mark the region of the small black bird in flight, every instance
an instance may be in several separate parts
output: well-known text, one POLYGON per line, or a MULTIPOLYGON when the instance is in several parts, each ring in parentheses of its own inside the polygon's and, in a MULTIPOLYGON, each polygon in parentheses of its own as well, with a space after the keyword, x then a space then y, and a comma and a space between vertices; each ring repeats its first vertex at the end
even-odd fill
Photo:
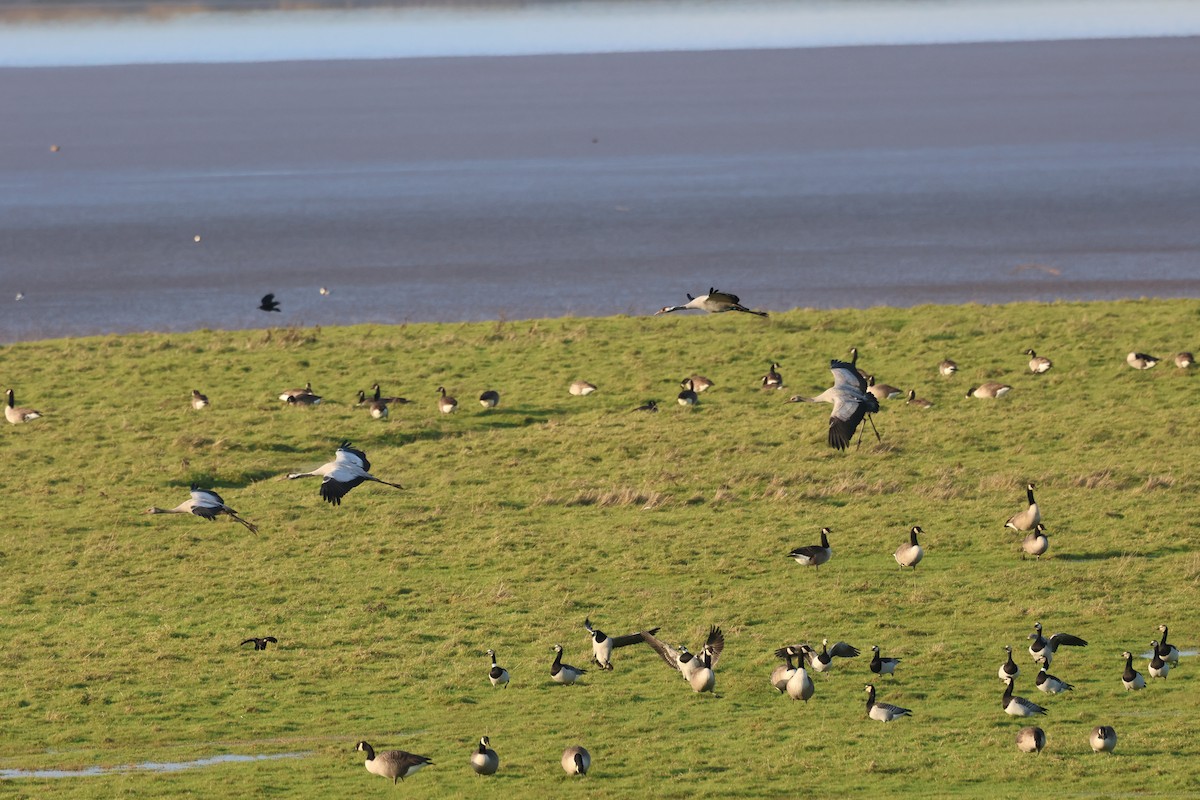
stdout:
POLYGON ((273 293, 268 293, 262 297, 260 304, 258 308, 263 311, 268 312, 274 311, 281 312, 278 300, 277 302, 273 293))
POLYGON ((254 643, 254 650, 266 650, 268 642, 273 643, 277 643, 277 639, 272 636, 268 636, 260 638, 254 637, 246 639, 241 642, 239 646, 243 646, 248 643, 254 643))

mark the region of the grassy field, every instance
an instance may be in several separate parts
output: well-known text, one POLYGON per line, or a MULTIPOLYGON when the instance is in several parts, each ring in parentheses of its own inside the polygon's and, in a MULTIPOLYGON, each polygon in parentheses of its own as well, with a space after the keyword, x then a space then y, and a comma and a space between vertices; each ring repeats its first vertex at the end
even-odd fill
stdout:
POLYGON ((1200 796, 1200 727, 1195 657, 1137 694, 1121 690, 1122 649, 1146 654, 1161 622, 1181 649, 1195 648, 1200 575, 1197 497, 1196 375, 1166 362, 1144 373, 1124 365, 1130 349, 1164 356, 1199 347, 1200 302, 1190 300, 793 312, 762 319, 735 314, 123 336, 19 344, 0 349, 0 382, 46 418, 0 430, 0 769, 73 769, 233 755, 304 754, 300 757, 171 772, 0 781, 0 796, 73 798, 466 796, 695 797, 1025 795, 1034 782, 1061 796, 1200 796), (696 695, 645 646, 617 650, 614 672, 591 671, 573 688, 549 682, 554 643, 578 667, 591 655, 584 617, 613 634, 661 625, 660 639, 698 647, 710 623, 722 626, 728 643, 717 669, 717 696, 696 695), (825 445, 829 406, 783 403, 790 393, 816 394, 852 345, 863 367, 936 403, 926 411, 888 400, 860 448, 839 454, 825 445), (866 654, 816 678, 815 699, 796 704, 767 685, 776 647, 826 637, 853 642, 866 654), (320 501, 317 480, 278 480, 327 461, 342 438, 367 451, 376 475, 407 487, 359 486, 338 509, 320 501), (1020 755, 1013 740, 1023 721, 1001 713, 1003 645, 1012 644, 1022 671, 1016 692, 1048 707, 1046 752, 1020 755), (1051 671, 1077 688, 1052 698, 1035 690, 1026 638, 1037 621, 1092 643, 1059 651, 1051 671), (192 481, 212 487, 261 530, 141 511, 182 502, 192 481), (1035 481, 1052 548, 1040 562, 1023 559, 1003 520, 1025 506, 1024 483, 1035 481), (357 740, 427 755, 436 763, 398 788, 365 772, 357 740), (914 716, 886 725, 864 717, 870 645, 903 660, 894 679, 878 680, 880 700, 913 708, 914 716), (413 401, 379 422, 354 405, 354 393, 374 382, 413 401), (832 528, 833 561, 814 571, 785 558, 790 548, 817 542, 822 525, 832 528), (920 524, 927 556, 915 573, 899 571, 891 553, 920 524), (693 411, 674 404, 678 380, 696 371, 716 381, 693 411), (593 754, 592 775, 568 780, 557 763, 564 746, 578 742, 593 754), (474 776, 467 756, 484 733, 502 758, 495 778, 474 776), (1091 754, 1086 735, 1099 723, 1114 725, 1121 739, 1114 757, 1091 754), (309 380, 326 401, 316 408, 287 407, 276 396, 309 380), (997 401, 965 399, 966 388, 988 379, 1014 385, 997 401), (513 675, 507 691, 488 686, 489 646, 513 675), (757 382, 772 361, 780 362, 786 390, 764 393, 757 382), (439 384, 461 400, 458 413, 444 418, 434 409, 439 384), (1047 375, 1029 374, 1027 347, 1055 361, 1047 375), (474 399, 489 387, 502 393, 501 407, 485 413, 474 399), (259 653, 237 642, 270 633, 280 645, 259 653), (576 377, 601 387, 585 399, 565 391, 576 377), (207 411, 188 406, 193 387, 213 399, 207 411), (663 404, 658 415, 628 411, 650 397, 663 404), (942 379, 935 365, 948 356, 962 369, 942 379))

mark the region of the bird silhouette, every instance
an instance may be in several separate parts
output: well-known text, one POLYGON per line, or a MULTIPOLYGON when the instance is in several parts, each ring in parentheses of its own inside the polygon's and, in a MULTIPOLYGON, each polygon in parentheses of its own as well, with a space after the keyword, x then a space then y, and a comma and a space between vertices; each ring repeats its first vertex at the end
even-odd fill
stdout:
POLYGON ((267 650, 267 643, 277 643, 278 640, 272 636, 267 636, 265 637, 254 637, 248 638, 242 641, 239 646, 243 646, 248 643, 253 643, 255 650, 267 650))
POLYGON ((268 293, 262 297, 260 304, 257 309, 267 312, 275 311, 276 312, 281 312, 280 306, 273 293, 268 293))

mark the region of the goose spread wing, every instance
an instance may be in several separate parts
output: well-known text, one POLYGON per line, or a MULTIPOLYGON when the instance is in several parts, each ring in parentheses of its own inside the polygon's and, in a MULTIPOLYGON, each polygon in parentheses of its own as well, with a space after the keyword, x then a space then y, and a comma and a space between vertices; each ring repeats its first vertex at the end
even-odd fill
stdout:
POLYGON ((610 636, 609 638, 612 643, 614 648, 617 648, 641 643, 645 641, 643 633, 652 635, 658 632, 659 628, 655 627, 647 631, 621 636, 610 636))
POLYGON ((1054 633, 1048 640, 1052 650, 1062 645, 1075 646, 1085 646, 1088 644, 1086 640, 1070 634, 1062 633, 1054 633))
POLYGON ((708 649, 711 655, 711 665, 715 667, 723 650, 725 642, 723 634, 718 626, 710 626, 710 630, 707 638, 705 647, 708 649))
MULTIPOLYGON (((828 649, 828 655, 845 658, 856 657, 860 655, 860 651, 848 643, 839 641, 828 649)), ((885 661, 889 659, 881 659, 885 661)))
POLYGON ((679 669, 679 664, 678 660, 680 653, 670 646, 660 641, 651 632, 643 632, 639 634, 643 640, 653 648, 668 665, 677 670, 679 669))

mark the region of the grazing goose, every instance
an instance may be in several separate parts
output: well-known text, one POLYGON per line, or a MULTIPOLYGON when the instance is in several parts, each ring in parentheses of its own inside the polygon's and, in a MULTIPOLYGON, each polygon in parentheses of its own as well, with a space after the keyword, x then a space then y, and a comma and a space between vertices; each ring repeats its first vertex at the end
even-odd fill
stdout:
POLYGON ((301 473, 291 473, 286 476, 288 480, 320 475, 323 479, 320 488, 321 498, 334 505, 340 505, 343 497, 354 488, 364 482, 376 482, 399 489, 404 489, 402 485, 378 479, 369 473, 370 464, 364 452, 351 447, 349 441, 343 441, 336 451, 335 460, 324 464, 313 471, 301 473))
POLYGON ((906 404, 912 406, 919 408, 927 409, 933 406, 932 402, 923 398, 917 398, 916 395, 915 389, 910 389, 907 395, 906 404))
POLYGON ((458 404, 456 399, 451 396, 447 396, 446 391, 444 387, 439 387, 437 391, 441 393, 437 401, 437 406, 439 411, 444 414, 449 414, 455 411, 458 404))
POLYGON ((1044 663, 1046 667, 1050 666, 1053 656, 1059 646, 1087 646, 1087 641, 1070 634, 1056 633, 1048 638, 1043 636, 1041 622, 1034 622, 1035 632, 1027 637, 1033 641, 1029 648, 1030 653, 1036 663, 1044 663))
POLYGON ((711 286, 708 294, 694 297, 688 293, 689 302, 682 305, 664 307, 654 314, 658 315, 690 309, 701 310, 711 313, 719 313, 733 311, 748 313, 764 317, 768 316, 767 312, 751 310, 741 305, 740 300, 736 295, 724 292, 720 292, 711 286))
POLYGON ((880 676, 885 675, 894 675, 895 669, 903 659, 895 658, 882 658, 880 655, 880 649, 878 645, 874 645, 870 648, 873 652, 873 656, 869 666, 872 673, 880 676))
POLYGON ((1012 390, 1012 386, 996 382, 987 382, 977 387, 973 387, 968 390, 966 397, 983 398, 997 398, 1003 396, 1012 390))
POLYGON ((1128 651, 1124 651, 1121 655, 1126 661, 1124 670, 1122 676, 1122 684, 1127 691, 1139 690, 1145 688, 1145 680, 1141 673, 1135 670, 1132 665, 1132 654, 1128 651))
POLYGON ((923 550, 918 541, 918 535, 924 531, 918 526, 913 526, 910 530, 909 543, 900 545, 894 552, 894 558, 901 568, 910 567, 914 570, 923 558, 923 550))
POLYGON ((585 775, 590 767, 590 755, 586 749, 577 745, 566 748, 561 758, 561 765, 568 775, 585 775))
POLYGON ((719 659, 724 647, 724 638, 719 626, 710 626, 708 636, 699 656, 689 652, 685 646, 677 650, 659 640, 649 632, 640 633, 644 639, 670 667, 679 671, 691 685, 697 673, 706 668, 711 672, 719 659), (707 655, 707 664, 704 662, 707 655))
POLYGON ((887 703, 879 703, 875 702, 876 692, 873 684, 866 684, 865 689, 869 695, 866 704, 867 716, 872 719, 884 722, 889 722, 904 716, 912 716, 912 710, 887 703))
POLYGON ((497 664, 496 655, 494 649, 489 649, 485 653, 491 657, 491 667, 489 671, 489 679, 492 686, 502 685, 507 689, 510 678, 508 671, 497 664))
POLYGON ((561 660, 563 649, 560 644, 556 644, 553 648, 556 654, 550 669, 550 675, 555 682, 566 685, 574 684, 582 675, 586 674, 587 670, 574 667, 567 664, 563 664, 561 660))
POLYGON ((1151 658, 1148 665, 1148 671, 1152 678, 1167 678, 1170 666, 1158 653, 1159 642, 1151 641, 1151 658))
POLYGON ((574 396, 586 396, 596 391, 597 387, 589 382, 582 380, 576 380, 569 385, 569 393, 574 396))
POLYGON ((797 654, 794 649, 790 646, 783 649, 785 662, 787 662, 783 665, 778 665, 772 672, 769 679, 771 685, 781 693, 786 693, 787 684, 789 680, 796 671, 796 667, 793 663, 793 656, 797 654))
POLYGON ((433 763, 429 758, 404 751, 396 750, 376 753, 372 746, 365 741, 360 741, 356 747, 356 751, 362 751, 366 753, 365 768, 372 774, 392 779, 394 784, 398 781, 411 776, 424 767, 433 763))
POLYGON ((1026 753, 1033 752, 1040 753, 1044 747, 1046 742, 1045 732, 1040 727, 1034 726, 1028 726, 1021 729, 1017 734, 1016 743, 1019 750, 1026 753))
MULTIPOLYGON (((641 632, 628 635, 613 637, 592 626, 589 618, 585 618, 585 628, 589 633, 592 641, 593 659, 603 670, 612 670, 611 657, 613 649, 645 642, 641 632)), ((659 628, 655 627, 646 631, 652 635, 658 632, 659 628)))
POLYGON ((483 408, 488 409, 494 408, 499 404, 500 398, 499 394, 494 390, 487 390, 482 393, 479 398, 479 402, 483 408))
POLYGON ((1134 352, 1130 352, 1126 358, 1127 364, 1134 369, 1144 370, 1153 368, 1161 360, 1156 357, 1142 353, 1134 352))
POLYGON ((632 410, 635 411, 655 413, 659 411, 656 400, 648 400, 646 403, 632 410))
POLYGON ((998 670, 998 677, 1003 681, 1007 679, 1011 679, 1015 680, 1019 673, 1019 667, 1012 658, 1012 647, 1007 645, 1004 648, 1007 654, 1007 660, 1002 664, 998 670))
POLYGON ((1114 728, 1110 726, 1097 726, 1091 732, 1089 739, 1090 745, 1094 752, 1113 752, 1117 743, 1117 735, 1114 728))
POLYGON ((693 381, 689 378, 684 380, 681 385, 685 388, 678 394, 677 399, 678 403, 683 406, 695 406, 698 402, 698 396, 694 389, 693 381))
POLYGON ((306 382, 305 387, 298 389, 292 389, 286 390, 279 395, 280 401, 288 402, 290 398, 307 395, 313 395, 311 384, 311 382, 306 382))
POLYGON ((15 406, 14 396, 14 392, 11 388, 6 391, 7 404, 5 410, 5 416, 8 422, 12 424, 18 424, 28 422, 43 416, 41 412, 31 408, 15 406))
POLYGON ((203 394, 197 389, 193 389, 191 403, 193 409, 200 410, 209 406, 209 400, 207 396, 203 394))
POLYGON ((954 361, 947 359, 939 363, 938 368, 940 374, 944 376, 951 376, 958 371, 958 365, 954 361))
POLYGON ((262 297, 258 309, 267 312, 281 312, 280 306, 273 293, 268 293, 262 297))
POLYGON ((1056 694, 1066 691, 1071 691, 1074 689, 1073 685, 1050 674, 1046 670, 1045 665, 1042 665, 1035 679, 1036 686, 1039 690, 1049 694, 1056 694))
POLYGON ((1028 508, 1009 517, 1004 527, 1023 532, 1034 530, 1041 521, 1040 509, 1034 498, 1034 491, 1035 487, 1033 483, 1027 483, 1027 492, 1028 508))
POLYGON ((1174 362, 1177 368, 1184 369, 1191 367, 1194 363, 1194 358, 1192 353, 1188 352, 1182 352, 1175 355, 1174 362))
POLYGON ((471 767, 478 775, 494 775, 498 769, 499 763, 499 757, 494 750, 490 748, 490 738, 484 735, 480 740, 478 749, 471 754, 470 761, 471 767))
POLYGON ((374 400, 397 405, 410 403, 410 401, 403 397, 391 396, 393 397, 382 397, 380 385, 377 383, 372 385, 373 397, 374 400))
POLYGON ((901 396, 903 392, 900 388, 885 384, 877 384, 874 374, 867 377, 867 391, 878 400, 893 399, 901 396))
POLYGON ((1172 666, 1177 666, 1179 659, 1179 651, 1175 646, 1167 643, 1168 626, 1162 623, 1158 628, 1162 635, 1159 639, 1158 652, 1160 656, 1172 666))
POLYGON ((1028 349, 1023 353, 1030 356, 1030 360, 1028 365, 1032 373, 1037 374, 1041 374, 1047 372, 1053 365, 1050 359, 1037 355, 1033 349, 1028 349))
POLYGON ((293 396, 287 398, 286 402, 290 405, 317 405, 321 403, 322 397, 314 394, 302 394, 293 396))
POLYGON ((1040 560, 1040 556, 1048 550, 1048 536, 1043 525, 1038 523, 1034 532, 1026 535, 1023 540, 1022 545, 1023 552, 1022 559, 1024 559, 1026 554, 1033 555, 1038 560, 1040 560))
POLYGON ((242 641, 239 646, 243 646, 248 643, 254 643, 254 650, 267 650, 267 643, 277 643, 278 641, 276 637, 270 636, 264 637, 254 637, 248 638, 242 641))
POLYGON ((809 648, 805 646, 801 652, 802 658, 797 664, 796 668, 785 685, 785 693, 794 700, 801 700, 806 703, 814 695, 815 689, 814 683, 804 667, 804 660, 808 655, 809 648))
POLYGON ((1045 715, 1048 711, 1043 707, 1024 698, 1012 695, 1015 679, 1005 677, 1006 686, 1002 698, 1002 708, 1005 713, 1014 716, 1024 716, 1045 715))
POLYGON ((864 417, 879 410, 879 403, 874 395, 867 393, 867 383, 852 365, 842 361, 831 360, 830 369, 834 377, 834 386, 811 398, 795 395, 788 402, 832 403, 833 407, 829 423, 828 440, 829 446, 839 450, 845 450, 864 417))
POLYGON ((694 392, 701 393, 712 387, 715 384, 708 378, 694 373, 690 378, 693 383, 694 392))
POLYGON ((223 515, 228 516, 254 533, 258 532, 257 526, 238 516, 237 512, 225 504, 221 497, 215 491, 199 488, 198 484, 192 484, 190 488, 191 495, 188 500, 173 508, 163 509, 151 506, 144 514, 193 514, 209 521, 215 521, 218 516, 223 515))
POLYGON ((776 363, 772 362, 768 371, 761 379, 762 388, 767 389, 783 389, 783 384, 782 376, 777 371, 780 366, 776 363))
POLYGON ((833 658, 851 658, 859 656, 860 651, 848 643, 839 641, 830 649, 827 638, 822 640, 822 649, 819 654, 812 648, 808 648, 805 654, 807 660, 815 672, 823 673, 830 670, 833 665, 833 658))
POLYGON ((832 531, 825 526, 821 531, 821 541, 819 545, 814 545, 799 547, 792 550, 787 555, 803 566, 812 566, 816 568, 830 560, 832 556, 832 549, 829 544, 827 536, 832 531))

